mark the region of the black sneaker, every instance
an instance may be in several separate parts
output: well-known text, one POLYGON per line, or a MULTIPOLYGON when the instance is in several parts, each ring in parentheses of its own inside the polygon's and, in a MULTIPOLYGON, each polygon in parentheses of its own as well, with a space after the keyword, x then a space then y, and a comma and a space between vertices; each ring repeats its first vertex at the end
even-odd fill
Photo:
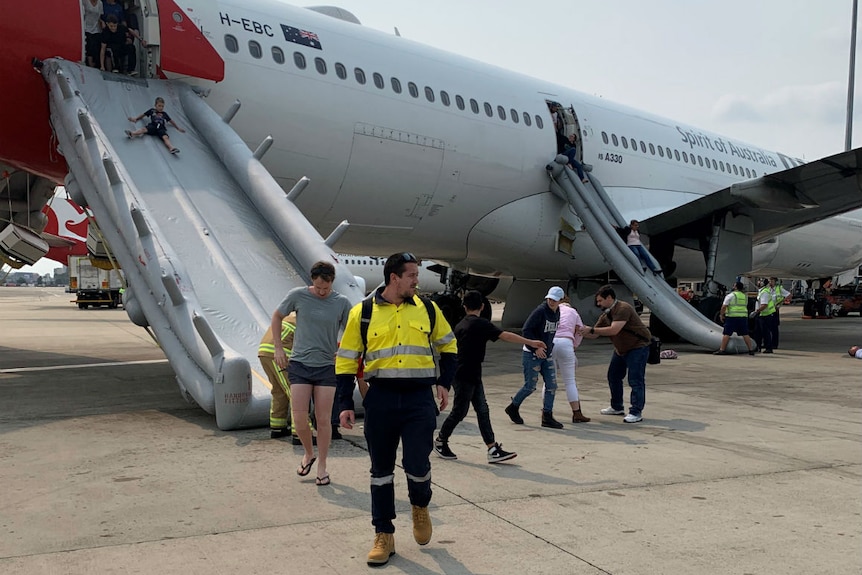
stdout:
POLYGON ((440 440, 439 437, 434 441, 434 449, 438 456, 441 458, 449 460, 453 460, 457 459, 457 455, 452 452, 448 445, 448 442, 440 440))
POLYGON ((279 429, 271 428, 271 436, 270 434, 271 439, 276 439, 289 436, 291 431, 287 428, 281 428, 279 429))
POLYGON ((509 416, 512 422, 516 424, 524 424, 524 421, 521 417, 519 413, 519 407, 514 404, 515 403, 510 403, 505 409, 505 413, 509 416))
POLYGON ((495 445, 488 450, 487 459, 490 464, 500 463, 517 457, 517 453, 504 451, 499 443, 495 443, 495 445))

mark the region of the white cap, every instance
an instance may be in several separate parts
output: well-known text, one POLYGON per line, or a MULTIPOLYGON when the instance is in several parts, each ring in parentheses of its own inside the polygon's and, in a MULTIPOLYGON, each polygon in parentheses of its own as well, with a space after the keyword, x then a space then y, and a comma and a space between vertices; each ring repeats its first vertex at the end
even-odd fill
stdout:
POLYGON ((551 299, 555 301, 560 301, 566 296, 562 288, 558 286, 552 286, 545 297, 545 299, 551 299))

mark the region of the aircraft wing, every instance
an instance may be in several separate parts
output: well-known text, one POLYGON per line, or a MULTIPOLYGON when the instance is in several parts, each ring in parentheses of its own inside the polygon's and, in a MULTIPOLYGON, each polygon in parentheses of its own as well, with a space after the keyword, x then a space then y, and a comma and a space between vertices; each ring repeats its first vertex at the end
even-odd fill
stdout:
POLYGON ((640 222, 642 230, 651 235, 681 232, 680 228, 695 226, 700 229, 711 221, 715 213, 729 213, 751 217, 754 226, 753 241, 759 242, 800 226, 862 207, 862 147, 748 181, 741 182, 640 222))

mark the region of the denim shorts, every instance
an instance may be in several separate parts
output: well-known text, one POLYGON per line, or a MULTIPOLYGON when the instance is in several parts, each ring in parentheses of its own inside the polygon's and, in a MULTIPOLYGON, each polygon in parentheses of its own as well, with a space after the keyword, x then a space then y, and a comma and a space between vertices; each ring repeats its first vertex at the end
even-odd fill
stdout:
POLYGON ((288 380, 291 385, 303 384, 315 386, 336 387, 335 365, 319 366, 308 366, 296 361, 289 361, 287 371, 288 380))

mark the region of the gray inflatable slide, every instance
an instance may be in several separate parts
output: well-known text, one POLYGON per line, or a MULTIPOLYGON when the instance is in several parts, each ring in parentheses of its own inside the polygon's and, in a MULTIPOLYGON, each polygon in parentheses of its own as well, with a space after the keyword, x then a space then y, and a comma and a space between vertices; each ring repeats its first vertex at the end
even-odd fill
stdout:
POLYGON ((290 288, 307 284, 307 272, 316 260, 332 261, 336 266, 335 288, 356 303, 364 296, 361 287, 345 266, 338 264, 331 246, 338 232, 324 241, 260 163, 268 140, 254 154, 232 129, 188 85, 169 81, 123 77, 62 60, 47 60, 41 71, 49 86, 51 116, 59 147, 70 169, 65 185, 75 201, 90 208, 114 257, 122 267, 128 284, 123 300, 132 322, 150 327, 175 372, 182 395, 216 417, 218 427, 225 430, 269 425, 270 387, 257 359, 257 347, 275 308, 290 288), (182 154, 171 155, 158 137, 127 138, 123 131, 134 128, 128 120, 151 108, 157 95, 164 98, 168 115, 187 132, 182 134, 169 127, 169 135, 182 154))

